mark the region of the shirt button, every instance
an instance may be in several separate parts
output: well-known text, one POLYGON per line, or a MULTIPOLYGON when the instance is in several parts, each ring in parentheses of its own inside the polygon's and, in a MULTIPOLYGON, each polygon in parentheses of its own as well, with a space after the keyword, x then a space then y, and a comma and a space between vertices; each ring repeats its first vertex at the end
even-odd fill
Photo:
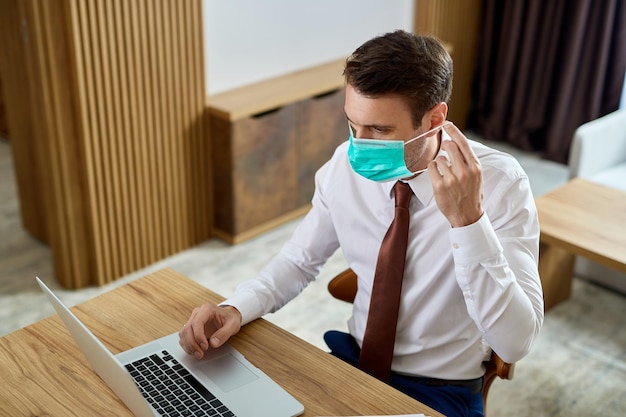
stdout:
POLYGON ((470 292, 466 291, 463 294, 466 299, 470 299, 471 297, 471 296, 470 292))
POLYGON ((454 244, 452 245, 454 249, 459 249, 459 247, 460 247, 458 243, 454 242, 456 243, 452 243, 454 244))

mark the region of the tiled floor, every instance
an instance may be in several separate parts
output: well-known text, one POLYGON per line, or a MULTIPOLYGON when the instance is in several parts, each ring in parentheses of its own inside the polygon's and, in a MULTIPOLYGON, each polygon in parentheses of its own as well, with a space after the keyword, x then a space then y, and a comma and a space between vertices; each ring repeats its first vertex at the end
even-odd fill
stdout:
MULTIPOLYGON (((529 356, 516 365, 516 372, 513 381, 496 381, 490 391, 489 416, 626 416, 626 297, 576 278, 572 298, 549 312, 537 344, 529 356)), ((53 313, 32 279, 37 274, 54 288, 59 288, 54 279, 49 248, 29 236, 21 227, 9 142, 0 139, 0 268, 0 336, 53 313)), ((61 298, 70 305, 78 303, 149 272, 166 266, 174 269, 224 295, 230 294, 241 280, 252 277, 278 250, 298 223, 292 222, 237 246, 230 246, 218 240, 211 240, 122 278, 106 287, 72 291, 59 290, 61 298)), ((329 279, 346 266, 340 252, 328 262, 317 281, 286 307, 266 318, 323 349, 322 333, 329 329, 344 329, 350 306, 329 297, 325 286, 329 279)), ((535 155, 523 153, 498 143, 500 148, 513 153, 528 172, 535 195, 542 194, 566 181, 567 173, 564 166, 540 160, 535 155)))

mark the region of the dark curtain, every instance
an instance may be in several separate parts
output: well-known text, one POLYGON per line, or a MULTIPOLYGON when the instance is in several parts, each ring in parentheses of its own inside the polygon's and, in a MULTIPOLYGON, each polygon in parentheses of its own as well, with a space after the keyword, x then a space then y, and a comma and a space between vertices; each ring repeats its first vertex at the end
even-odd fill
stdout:
POLYGON ((546 159, 567 163, 571 139, 576 128, 583 123, 618 109, 626 67, 626 0, 514 0, 510 1, 484 0, 470 115, 467 125, 485 139, 508 142, 524 150, 541 151, 546 159))

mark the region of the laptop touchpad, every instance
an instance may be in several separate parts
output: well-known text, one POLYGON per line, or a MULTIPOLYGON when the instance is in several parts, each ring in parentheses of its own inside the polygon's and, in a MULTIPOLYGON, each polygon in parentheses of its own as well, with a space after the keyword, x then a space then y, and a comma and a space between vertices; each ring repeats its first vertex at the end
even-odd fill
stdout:
POLYGON ((205 375, 219 387, 223 392, 228 392, 255 380, 259 377, 250 370, 234 356, 229 354, 218 357, 202 364, 201 369, 205 375))

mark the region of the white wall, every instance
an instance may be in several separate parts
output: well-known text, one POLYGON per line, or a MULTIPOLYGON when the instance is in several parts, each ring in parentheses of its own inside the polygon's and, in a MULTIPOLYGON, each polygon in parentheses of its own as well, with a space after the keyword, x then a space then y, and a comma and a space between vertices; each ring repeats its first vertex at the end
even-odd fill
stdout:
POLYGON ((255 82, 319 64, 346 57, 363 42, 376 35, 397 29, 413 30, 413 0, 204 0, 205 53, 207 77, 207 94, 214 94, 255 82))

